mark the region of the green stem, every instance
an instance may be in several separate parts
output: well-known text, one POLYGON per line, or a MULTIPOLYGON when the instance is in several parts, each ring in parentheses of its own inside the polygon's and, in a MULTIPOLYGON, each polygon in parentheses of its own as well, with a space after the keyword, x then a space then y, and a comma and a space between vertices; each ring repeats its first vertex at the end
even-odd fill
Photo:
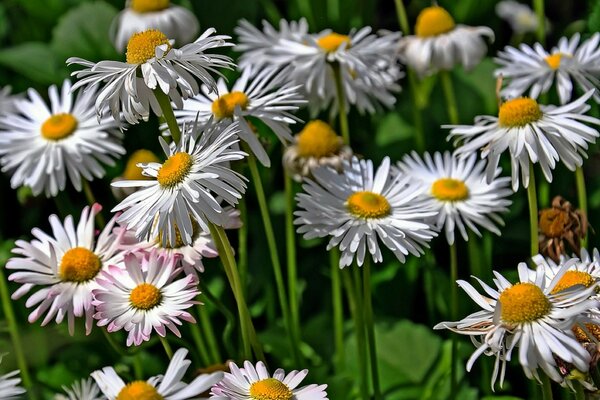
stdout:
POLYGON ((266 198, 256 159, 250 150, 247 145, 243 144, 244 149, 249 155, 247 159, 259 206, 271 259, 273 268, 280 307, 282 311, 283 317, 290 341, 293 359, 297 365, 301 364, 301 360, 299 350, 300 345, 299 340, 295 333, 291 320, 281 265, 278 253, 278 247, 276 241, 272 223, 271 221, 266 198))
POLYGON ((535 176, 534 172, 533 163, 530 162, 529 167, 529 184, 527 188, 527 194, 529 206, 530 231, 531 251, 531 256, 535 256, 539 253, 538 230, 538 217, 537 200, 536 189, 535 176))
POLYGON ((536 32, 536 36, 539 43, 543 46, 545 43, 545 21, 544 0, 533 0, 533 7, 538 19, 538 26, 536 32))
POLYGON ((349 146, 350 144, 350 140, 348 120, 346 110, 346 103, 344 90, 343 83, 342 72, 339 63, 334 63, 330 66, 332 66, 334 75, 336 90, 336 94, 338 101, 338 114, 341 134, 343 139, 344 143, 349 146))
MULTIPOLYGON (((224 316, 227 322, 223 331, 222 337, 224 346, 228 354, 233 354, 234 352, 231 347, 231 334, 236 324, 236 318, 224 304, 216 296, 211 293, 206 285, 204 285, 203 281, 200 281, 199 286, 202 293, 210 303, 215 306, 218 311, 224 316)), ((222 361, 221 357, 218 352, 217 363, 222 361)), ((210 317, 206 319, 210 322, 210 317)), ((212 328, 210 332, 214 332, 212 328)))
POLYGON ((575 399, 578 400, 586 400, 586 397, 585 392, 583 387, 580 383, 576 382, 574 382, 575 395, 575 399))
POLYGON ((246 290, 248 271, 248 250, 247 252, 248 244, 248 212, 245 197, 241 198, 238 204, 238 209, 240 212, 241 226, 238 232, 238 265, 243 292, 247 291, 246 290))
POLYGON ((212 358, 212 362, 216 364, 222 362, 221 356, 212 324, 208 310, 209 309, 204 308, 207 306, 202 307, 198 306, 197 308, 203 333, 207 343, 211 358, 212 358))
MULTIPOLYGON (((575 172, 578 201, 579 209, 584 217, 584 223, 587 225, 588 222, 588 211, 587 196, 585 180, 584 172, 582 167, 577 167, 575 172)), ((586 249, 588 240, 587 231, 587 226, 585 228, 585 235, 581 242, 581 247, 586 249)))
POLYGON ((172 359, 173 357, 173 352, 170 345, 165 337, 163 337, 159 335, 159 339, 169 359, 172 359))
MULTIPOLYGON (((451 320, 456 320, 458 313, 458 296, 457 287, 458 273, 457 250, 456 242, 455 242, 449 246, 450 252, 450 282, 451 286, 450 291, 450 314, 451 320)), ((451 344, 451 364, 450 368, 451 386, 451 399, 455 398, 458 386, 457 381, 456 363, 457 359, 457 344, 456 335, 452 335, 451 344)))
MULTIPOLYGON (((190 325, 192 337, 201 360, 201 363, 205 366, 211 365, 211 360, 207 348, 207 346, 204 340, 200 331, 200 326, 199 328, 198 323, 191 323, 190 325)), ((202 312, 199 308, 198 313, 202 312)))
POLYGON ((443 90, 446 102, 448 116, 451 124, 456 125, 459 123, 459 118, 457 104, 455 95, 451 76, 449 71, 443 70, 439 72, 439 74, 443 88, 443 90))
MULTIPOLYGON (((94 195, 90 185, 88 181, 82 178, 82 186, 87 202, 91 208, 97 202, 94 195)), ((95 220, 100 229, 104 228, 106 224, 103 216, 100 212, 95 216, 95 220)))
POLYGON ((114 340, 110 333, 104 328, 101 329, 101 330, 106 340, 109 344, 112 349, 118 354, 123 357, 126 357, 136 353, 130 353, 122 349, 121 348, 114 340))
POLYGON ((141 353, 138 353, 133 356, 132 357, 133 366, 134 370, 134 375, 137 381, 138 380, 142 380, 144 375, 143 374, 143 364, 141 358, 141 353))
POLYGON ((340 276, 339 259, 340 256, 338 248, 334 248, 329 251, 331 271, 331 285, 332 295, 333 317, 334 333, 335 355, 335 361, 337 370, 340 371, 344 369, 345 364, 343 318, 343 310, 341 286, 340 276))
POLYGON ((374 393, 374 399, 377 400, 382 399, 381 390, 379 380, 378 361, 376 349, 376 343, 373 312, 372 303, 370 266, 371 262, 370 257, 367 256, 362 267, 363 277, 363 303, 364 319, 367 336, 371 373, 372 384, 374 393))
POLYGON ((260 0, 261 6, 267 18, 272 25, 277 26, 282 17, 279 11, 275 5, 271 0, 260 0))
POLYGON ((404 8, 403 0, 395 0, 396 9, 398 21, 402 32, 405 36, 410 35, 410 28, 405 7, 404 8))
POLYGON ((542 373, 541 375, 542 385, 542 399, 545 400, 552 400, 553 398, 552 389, 550 380, 548 376, 542 373))
POLYGON ((159 88, 153 89, 153 91, 161 110, 164 118, 167 123, 171 136, 176 144, 180 142, 181 135, 181 131, 178 124, 171 105, 169 97, 159 88))
POLYGON ((339 21, 340 17, 340 9, 339 0, 327 0, 327 10, 328 22, 329 20, 332 26, 336 26, 339 21))
POLYGON ((37 399, 25 356, 24 349, 21 340, 21 334, 19 330, 12 305, 12 301, 10 295, 4 272, 4 266, 0 266, 0 297, 9 332, 13 345, 13 349, 24 387, 27 389, 28 397, 32 400, 36 400, 37 399))
MULTIPOLYGON (((297 291, 297 262, 295 234, 293 219, 294 220, 293 212, 295 204, 294 197, 295 192, 292 180, 287 171, 284 171, 284 182, 286 197, 286 243, 288 290, 291 324, 293 335, 296 339, 300 341, 301 337, 299 309, 299 297, 297 291)), ((295 345, 301 344, 296 341, 295 345)))

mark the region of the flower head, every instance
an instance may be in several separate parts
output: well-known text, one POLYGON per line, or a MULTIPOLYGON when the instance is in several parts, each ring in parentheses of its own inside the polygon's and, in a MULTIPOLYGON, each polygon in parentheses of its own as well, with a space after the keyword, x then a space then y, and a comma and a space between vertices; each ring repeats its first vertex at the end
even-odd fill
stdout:
POLYGON ((63 386, 63 390, 65 391, 66 395, 59 394, 55 395, 54 400, 103 400, 104 398, 100 396, 100 390, 94 381, 90 377, 76 382, 69 388, 63 386))
MULTIPOLYGON (((19 386, 22 380, 18 377, 19 371, 15 370, 4 375, 0 376, 0 392, 3 400, 14 400, 21 399, 26 390, 19 386)), ((0 354, 0 363, 2 360, 3 354, 0 354)))
POLYGON ((569 245, 570 249, 579 255, 581 250, 581 241, 586 235, 588 225, 586 216, 579 210, 575 210, 571 204, 560 196, 556 196, 552 202, 552 207, 543 209, 539 213, 539 242, 540 252, 558 262, 561 256, 567 254, 565 243, 569 245))
POLYGON ((497 15, 509 23, 515 34, 524 34, 530 32, 535 32, 538 26, 538 18, 535 12, 527 5, 513 0, 502 0, 496 4, 495 10, 497 15))

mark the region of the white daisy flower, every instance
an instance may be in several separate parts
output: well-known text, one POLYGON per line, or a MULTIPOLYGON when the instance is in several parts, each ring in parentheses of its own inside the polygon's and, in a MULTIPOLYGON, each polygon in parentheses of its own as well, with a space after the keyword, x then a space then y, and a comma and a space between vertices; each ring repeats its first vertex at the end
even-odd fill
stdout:
POLYGON ((184 349, 179 349, 174 354, 164 375, 159 375, 151 378, 146 381, 135 381, 127 384, 120 378, 112 367, 106 367, 101 370, 94 371, 91 375, 95 380, 103 394, 110 400, 125 399, 147 399, 180 400, 196 399, 198 395, 209 390, 211 386, 222 379, 224 372, 216 372, 197 376, 189 385, 181 380, 192 362, 186 358, 188 351, 184 349))
POLYGON ((500 274, 494 271, 496 289, 475 278, 488 296, 482 295, 470 284, 462 280, 456 281, 465 291, 482 309, 457 322, 443 322, 436 325, 434 329, 448 329, 461 334, 469 335, 477 349, 467 362, 467 372, 471 369, 475 361, 481 354, 492 355, 496 357, 491 383, 493 387, 499 373, 501 387, 504 379, 506 362, 511 360, 513 349, 518 348, 519 360, 527 377, 539 380, 538 367, 542 369, 552 380, 563 384, 565 378, 558 372, 557 359, 571 364, 580 371, 585 372, 589 369, 590 355, 577 341, 571 329, 581 318, 582 313, 592 308, 597 308, 600 303, 589 298, 595 291, 595 285, 588 288, 576 287, 570 290, 556 292, 555 288, 568 269, 572 266, 572 262, 566 262, 549 284, 546 280, 544 268, 538 268, 533 274, 524 262, 518 265, 519 282, 513 285, 500 274))
POLYGON ((423 9, 417 18, 415 29, 415 35, 407 36, 400 40, 400 55, 404 63, 411 67, 421 76, 429 75, 441 70, 449 70, 459 63, 466 71, 475 67, 487 53, 487 46, 483 37, 487 37, 493 42, 494 34, 490 28, 482 26, 474 27, 458 24, 457 26, 451 15, 441 7, 436 5, 423 9))
POLYGON ((162 164, 158 163, 138 164, 144 168, 143 174, 155 178, 151 180, 121 181, 111 183, 117 187, 139 187, 140 189, 122 201, 112 211, 124 211, 118 218, 119 223, 125 225, 127 229, 134 230, 137 238, 141 240, 148 240, 161 236, 163 245, 175 246, 177 239, 176 228, 183 244, 193 244, 193 221, 199 224, 202 231, 209 232, 208 222, 223 226, 225 213, 218 197, 232 206, 236 204, 246 189, 245 178, 229 168, 228 162, 242 159, 247 154, 230 148, 237 143, 238 125, 231 125, 225 128, 210 122, 202 128, 184 129, 179 143, 168 145, 161 137, 159 140, 168 159, 162 164))
MULTIPOLYGON (((270 25, 265 25, 265 32, 257 37, 250 34, 240 37, 240 44, 238 48, 248 51, 248 55, 242 55, 243 66, 252 66, 253 70, 268 69, 285 69, 285 78, 303 86, 312 115, 332 105, 332 113, 338 112, 337 95, 335 83, 334 67, 341 69, 342 83, 346 102, 356 106, 361 113, 367 111, 373 114, 380 103, 389 108, 395 104, 394 93, 400 91, 400 86, 396 83, 403 75, 393 53, 389 51, 399 39, 401 34, 388 32, 379 36, 372 34, 370 27, 353 30, 346 36, 327 30, 314 34, 295 32, 274 33, 270 25)), ((304 26, 301 21, 297 26, 304 26)))
POLYGON ((255 367, 250 361, 244 361, 244 368, 240 368, 233 362, 229 362, 230 373, 226 373, 221 381, 212 387, 210 399, 219 400, 251 400, 255 399, 270 400, 288 399, 293 400, 327 400, 326 384, 320 385, 314 384, 298 387, 308 373, 307 369, 300 371, 295 370, 286 374, 283 369, 279 369, 271 376, 263 363, 259 361, 255 367))
POLYGON ((102 208, 98 203, 90 207, 85 207, 82 211, 81 217, 76 227, 70 214, 62 224, 56 215, 50 215, 49 220, 52 230, 52 237, 35 227, 32 231, 35 241, 16 240, 16 247, 11 251, 18 256, 8 260, 6 268, 10 270, 18 270, 10 275, 8 279, 24 285, 12 295, 13 300, 19 298, 38 285, 43 286, 30 296, 26 303, 27 307, 37 306, 29 316, 28 320, 32 323, 46 313, 41 325, 45 325, 53 319, 59 324, 67 316, 69 331, 73 335, 75 317, 85 317, 86 333, 90 334, 93 321, 92 290, 98 287, 96 279, 100 272, 107 269, 108 265, 121 265, 123 258, 123 252, 119 250, 121 237, 111 232, 116 220, 112 218, 96 239, 95 234, 94 218, 102 208))
POLYGON ((199 302, 192 300, 201 292, 196 288, 197 282, 195 275, 187 275, 180 279, 175 279, 181 270, 177 267, 179 256, 152 251, 141 256, 129 252, 125 257, 125 268, 111 266, 98 277, 97 281, 99 286, 93 291, 94 299, 93 303, 96 308, 94 316, 98 321, 98 326, 107 326, 107 332, 114 332, 123 329, 129 333, 125 344, 138 346, 144 341, 149 340, 153 330, 163 337, 166 335, 166 327, 177 336, 182 337, 177 326, 182 324, 181 320, 193 323, 197 322, 186 309, 199 302))
POLYGON ((15 106, 14 102, 21 96, 11 95, 11 86, 4 86, 0 91, 0 115, 10 114, 15 112, 15 106))
POLYGON ((199 121, 205 122, 212 118, 217 121, 223 121, 224 125, 239 122, 239 138, 248 144, 252 151, 263 165, 270 166, 270 161, 268 155, 259 140, 256 134, 246 119, 248 117, 256 118, 266 124, 285 145, 292 140, 290 125, 300 120, 292 114, 301 105, 307 102, 299 94, 300 85, 295 85, 284 80, 286 74, 266 69, 255 74, 251 68, 244 69, 229 91, 223 77, 217 81, 217 92, 211 92, 209 87, 203 86, 201 93, 184 101, 183 107, 174 111, 179 123, 193 122, 197 117, 199 121))
POLYGON ((349 161, 344 161, 342 174, 329 167, 321 167, 312 171, 314 179, 306 179, 303 188, 306 193, 299 193, 296 198, 300 209, 294 213, 298 218, 293 222, 300 226, 297 231, 307 239, 319 237, 332 236, 327 246, 327 251, 338 245, 341 252, 340 269, 351 264, 356 256, 357 265, 361 266, 368 251, 375 262, 382 262, 383 258, 378 242, 380 241, 393 252, 402 263, 409 253, 418 256, 423 253, 422 246, 428 246, 427 242, 438 234, 424 220, 438 213, 420 197, 424 189, 419 185, 411 184, 411 178, 402 174, 390 175, 390 161, 387 156, 374 174, 372 161, 353 158, 349 161))
POLYGON ((502 76, 508 84, 502 89, 501 94, 510 97, 520 96, 528 92, 529 97, 536 99, 542 93, 548 93, 554 82, 559 96, 560 104, 566 104, 574 95, 574 84, 586 92, 596 88, 593 97, 596 102, 600 103, 600 95, 598 91, 600 87, 600 33, 596 33, 579 45, 581 35, 577 33, 570 39, 563 37, 559 40, 558 45, 548 52, 538 43, 534 44, 533 48, 525 44, 520 44, 519 49, 508 46, 503 50, 499 52, 495 60, 500 66, 495 72, 495 76, 502 76))
POLYGON ((557 263, 549 257, 545 257, 539 254, 531 258, 537 268, 544 268, 547 283, 551 282, 554 278, 561 270, 562 266, 567 262, 572 266, 565 272, 555 286, 554 291, 556 292, 567 289, 575 285, 581 285, 587 288, 600 282, 600 254, 596 248, 590 256, 586 249, 581 248, 581 257, 570 257, 562 256, 559 263, 557 263))
POLYGON ((218 73, 215 68, 230 68, 233 64, 229 57, 217 54, 205 54, 206 50, 233 45, 227 41, 231 37, 222 35, 212 36, 215 30, 211 27, 192 43, 184 45, 180 48, 174 48, 171 40, 163 33, 155 28, 132 35, 127 45, 126 62, 114 61, 102 61, 95 63, 80 58, 72 57, 67 60, 67 64, 79 64, 85 68, 72 73, 80 79, 72 88, 102 86, 95 100, 95 106, 98 113, 108 107, 116 120, 122 111, 125 119, 133 125, 141 119, 148 120, 150 107, 156 115, 163 115, 152 90, 160 90, 166 95, 180 108, 183 100, 198 93, 199 87, 196 78, 209 87, 216 91, 216 84, 210 72, 218 73))
MULTIPOLYGON (((19 386, 21 380, 18 376, 20 372, 16 370, 0 376, 0 395, 3 400, 14 400, 21 399, 23 394, 27 392, 25 389, 19 386)), ((0 364, 3 358, 2 357, 6 354, 0 354, 0 364)))
POLYGON ((164 33, 167 37, 174 39, 176 44, 184 44, 188 43, 195 38, 199 28, 199 22, 193 13, 189 10, 183 7, 171 4, 170 0, 127 0, 125 9, 118 14, 113 21, 110 32, 112 40, 116 48, 120 53, 124 51, 131 36, 136 33, 142 32, 149 29, 157 29, 164 33))
MULTIPOLYGON (((113 179, 112 182, 115 182, 125 180, 151 180, 152 178, 142 174, 143 169, 136 165, 141 164, 155 162, 160 162, 160 159, 152 151, 145 149, 140 149, 133 152, 128 158, 123 171, 121 175, 113 179)), ((121 200, 135 192, 136 188, 122 187, 117 187, 111 186, 111 189, 115 198, 121 200)))
POLYGON ((70 388, 63 386, 63 390, 65 391, 66 395, 59 394, 55 395, 54 400, 102 400, 105 398, 100 395, 100 390, 94 381, 90 378, 84 379, 74 383, 70 388))
POLYGON ((401 171, 424 185, 426 189, 425 195, 438 211, 438 215, 433 218, 437 229, 444 229, 448 243, 453 245, 455 237, 455 232, 457 228, 464 240, 468 241, 467 227, 481 237, 478 225, 500 236, 500 232, 496 225, 504 225, 499 213, 507 212, 512 202, 506 198, 513 193, 509 187, 510 177, 499 177, 501 169, 497 168, 490 183, 486 183, 484 171, 486 162, 482 160, 478 162, 476 154, 461 158, 456 157, 449 152, 442 154, 437 152, 432 155, 425 153, 423 160, 415 151, 411 154, 404 157, 398 165, 401 171))
POLYGON ((600 134, 597 130, 590 127, 585 124, 600 125, 600 120, 584 114, 591 108, 586 102, 593 95, 590 91, 575 101, 559 107, 539 105, 534 99, 528 98, 511 99, 501 104, 498 116, 480 116, 475 119, 475 125, 447 125, 442 127, 451 129, 448 139, 455 137, 455 143, 464 141, 456 151, 457 155, 467 155, 481 150, 481 158, 488 158, 486 174, 488 184, 492 181, 501 155, 504 151, 509 150, 512 168, 512 190, 517 191, 519 184, 519 171, 520 169, 524 188, 529 186, 529 163, 539 164, 547 181, 552 182, 552 173, 557 161, 562 161, 567 168, 573 171, 583 163, 589 143, 593 143, 600 134))
POLYGON ((523 34, 531 32, 536 32, 539 22, 536 14, 528 5, 512 0, 502 0, 496 4, 495 9, 497 15, 504 20, 509 23, 513 31, 517 34, 523 34))
POLYGON ((82 178, 90 181, 105 176, 105 171, 101 163, 112 166, 115 158, 119 158, 125 151, 121 144, 122 135, 117 128, 119 123, 106 116, 95 119, 93 104, 96 94, 95 90, 80 93, 73 99, 70 80, 64 80, 60 96, 55 85, 49 87, 50 108, 36 90, 28 89, 28 98, 14 101, 15 113, 0 116, 0 160, 3 172, 12 172, 11 187, 29 186, 35 196, 43 192, 48 197, 53 197, 65 188, 67 176, 77 191, 82 189, 82 178))

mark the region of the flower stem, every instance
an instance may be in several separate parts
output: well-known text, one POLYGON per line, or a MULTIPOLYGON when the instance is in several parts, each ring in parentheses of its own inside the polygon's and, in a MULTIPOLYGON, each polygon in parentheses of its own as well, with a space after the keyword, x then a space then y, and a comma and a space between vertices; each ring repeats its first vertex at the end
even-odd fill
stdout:
POLYGON ((367 256, 362 267, 363 277, 363 303, 364 319, 367 336, 369 356, 371 369, 371 377, 375 400, 383 399, 382 398, 381 390, 379 380, 378 361, 376 349, 376 343, 373 312, 372 305, 371 282, 370 266, 371 262, 370 257, 367 256))
POLYGON ((575 399, 578 400, 586 400, 586 396, 584 391, 584 387, 580 384, 581 383, 575 382, 574 386, 575 392, 575 399))
POLYGON ((334 76, 336 89, 336 93, 338 101, 338 109, 340 129, 343 140, 346 145, 350 146, 350 141, 348 120, 346 110, 346 102, 343 84, 342 72, 339 63, 333 63, 332 65, 334 76))
POLYGON ((237 207, 240 212, 241 225, 238 231, 238 265, 242 287, 242 291, 246 291, 248 268, 248 253, 247 249, 248 245, 248 212, 245 197, 242 197, 239 202, 237 207))
MULTIPOLYGON (((582 167, 577 167, 575 172, 578 201, 579 209, 584 217, 584 223, 587 224, 588 222, 588 213, 587 196, 585 180, 584 172, 582 167)), ((581 248, 587 248, 587 227, 588 226, 584 227, 586 233, 581 242, 581 248)))
MULTIPOLYGON (((286 197, 286 241, 288 291, 291 323, 294 338, 300 341, 301 337, 299 309, 299 300, 297 290, 297 270, 295 233, 293 221, 293 213, 295 204, 294 199, 294 188, 292 180, 287 171, 284 171, 284 182, 286 197)), ((298 341, 295 345, 299 345, 298 341)))
MULTIPOLYGON (((211 360, 207 348, 207 346, 202 336, 198 322, 196 323, 191 323, 190 326, 191 330, 192 338, 194 342, 202 363, 206 366, 211 364, 211 360)), ((197 310, 199 315, 204 312, 198 306, 197 310)))
POLYGON ((216 339, 212 323, 209 314, 208 309, 204 307, 197 306, 197 310, 198 312, 203 333, 207 343, 211 358, 213 363, 218 363, 222 361, 218 345, 216 339))
POLYGON ((544 374, 541 374, 542 388, 542 399, 545 400, 552 400, 553 398, 552 389, 550 380, 548 376, 544 374))
POLYGON ((254 185, 266 236, 274 273, 280 306, 287 331, 289 335, 293 359, 297 365, 301 363, 299 348, 300 346, 299 339, 295 334, 290 316, 283 276, 282 269, 278 253, 278 249, 265 195, 256 159, 244 143, 243 145, 245 150, 249 155, 248 159, 248 164, 254 185))
POLYGON ((339 261, 340 256, 338 248, 334 248, 329 251, 331 272, 331 287, 332 295, 333 317, 334 333, 335 355, 335 362, 338 372, 344 369, 345 363, 344 345, 343 324, 343 309, 341 287, 339 261))
POLYGON ((536 32, 536 36, 539 43, 543 46, 545 43, 545 21, 544 0, 533 0, 533 7, 538 19, 538 24, 536 32))
POLYGON ((533 163, 530 162, 529 167, 529 184, 527 188, 527 192, 529 207, 530 230, 531 250, 531 256, 535 256, 539 253, 538 230, 538 215, 537 202, 536 187, 533 163))
POLYGON ((159 88, 152 90, 158 102, 164 118, 167 123, 172 138, 175 143, 179 143, 181 136, 181 131, 178 124, 176 119, 168 96, 159 88))
POLYGON ((165 337, 158 335, 159 339, 164 348, 165 352, 169 358, 170 359, 174 358, 173 357, 173 352, 170 345, 165 337))
MULTIPOLYGON (((231 348, 231 341, 230 339, 233 328, 236 324, 236 320, 235 316, 231 312, 216 296, 211 293, 206 285, 200 280, 199 286, 202 293, 206 298, 210 302, 214 305, 219 312, 224 316, 227 322, 223 331, 222 336, 223 344, 227 353, 232 355, 234 352, 231 348)), ((221 357, 218 352, 217 363, 222 361, 221 357)), ((210 322, 210 317, 206 319, 210 322)))
POLYGON ((395 0, 396 9, 398 22, 403 34, 406 35, 410 35, 410 27, 408 21, 406 10, 403 3, 403 0, 395 0))
MULTIPOLYGON (((89 182, 83 178, 82 183, 82 187, 87 201, 90 207, 97 203, 89 182)), ((100 229, 104 228, 106 224, 103 216, 101 213, 97 213, 95 217, 95 221, 100 229)))
MULTIPOLYGON (((458 313, 458 298, 457 287, 458 273, 457 250, 456 240, 453 244, 449 245, 450 255, 450 314, 451 320, 456 320, 458 313)), ((458 386, 457 381, 456 360, 457 354, 457 344, 456 335, 452 335, 451 342, 451 363, 450 370, 451 398, 455 398, 458 386)))
POLYGON ((458 109, 451 76, 449 71, 443 70, 439 72, 439 74, 441 81, 446 102, 448 116, 451 124, 455 125, 459 123, 458 109))
POLYGON ((4 272, 4 266, 0 266, 0 298, 7 323, 9 332, 13 346, 13 350, 24 386, 27 390, 28 396, 31 400, 35 400, 37 399, 25 356, 24 349, 21 340, 21 335, 15 316, 4 272))

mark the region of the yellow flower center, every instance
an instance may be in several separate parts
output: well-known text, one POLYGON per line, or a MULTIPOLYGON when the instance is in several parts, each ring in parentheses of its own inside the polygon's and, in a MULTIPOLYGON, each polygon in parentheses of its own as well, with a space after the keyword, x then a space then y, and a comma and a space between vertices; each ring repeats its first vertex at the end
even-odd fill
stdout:
POLYGON ((256 382, 251 385, 249 389, 251 400, 288 400, 292 399, 293 395, 292 391, 282 382, 274 378, 268 378, 256 382))
POLYGON ((189 173, 193 164, 193 159, 188 153, 182 152, 178 152, 167 159, 158 171, 157 179, 160 185, 164 188, 173 188, 183 181, 189 173))
POLYGON ((161 11, 169 7, 170 0, 132 0, 130 6, 133 10, 139 13, 143 13, 161 11))
MULTIPOLYGON (((157 240, 158 245, 164 248, 171 249, 175 249, 180 248, 186 246, 186 245, 183 241, 180 231, 175 223, 175 244, 168 243, 165 245, 162 244, 163 234, 159 233, 157 240)), ((192 221, 192 241, 196 240, 201 232, 201 229, 198 223, 192 218, 191 223, 192 221)))
POLYGON ((340 139, 330 125, 320 120, 315 120, 306 124, 297 137, 297 144, 298 154, 302 157, 314 157, 319 158, 337 153, 341 145, 340 139))
POLYGON ((391 212, 391 206, 385 197, 379 194, 367 191, 360 191, 354 193, 347 198, 346 205, 350 213, 355 216, 361 218, 382 218, 389 215, 391 212))
POLYGON ((318 39, 317 42, 318 46, 322 48, 325 52, 329 53, 334 52, 344 43, 346 44, 346 49, 350 48, 351 40, 348 35, 344 35, 332 32, 332 33, 326 35, 318 39))
POLYGON ((142 168, 138 167, 137 164, 141 163, 160 162, 159 158, 152 152, 144 149, 140 149, 131 154, 128 160, 124 171, 122 175, 124 179, 129 180, 147 180, 152 178, 142 175, 142 168))
POLYGON ((423 9, 418 16, 415 27, 415 32, 418 37, 430 37, 439 35, 450 31, 454 29, 455 23, 452 17, 444 8, 437 6, 433 6, 423 9))
POLYGON ((458 201, 465 200, 469 195, 469 190, 463 181, 451 178, 442 178, 437 180, 432 184, 431 191, 432 195, 439 200, 444 201, 458 201))
POLYGON ((212 113, 218 120, 226 118, 232 118, 234 114, 234 110, 236 106, 240 106, 241 109, 244 110, 248 107, 249 103, 248 97, 242 92, 238 91, 234 91, 223 95, 217 98, 212 104, 212 113))
POLYGON ((511 323, 521 323, 534 321, 548 314, 552 307, 550 302, 539 287, 531 283, 519 283, 501 292, 498 300, 501 306, 501 319, 506 322, 511 323))
POLYGON ((126 61, 130 64, 142 64, 156 56, 156 47, 164 44, 168 45, 168 50, 170 50, 171 46, 166 35, 160 31, 155 29, 151 29, 142 32, 133 34, 129 40, 126 52, 126 61))
POLYGON ((586 343, 596 341, 600 341, 600 326, 595 324, 589 323, 585 323, 585 327, 587 330, 593 337, 589 337, 588 333, 585 332, 580 326, 576 325, 572 329, 578 341, 582 343, 586 343))
POLYGON ((68 250, 63 256, 59 268, 59 275, 62 281, 77 282, 79 283, 88 281, 94 278, 100 270, 102 266, 100 258, 94 253, 86 248, 80 247, 76 247, 68 250))
POLYGON ((551 55, 550 55, 545 58, 545 60, 549 67, 553 70, 557 70, 560 66, 562 55, 561 53, 555 53, 551 55))
POLYGON ((534 99, 528 98, 516 98, 505 102, 500 106, 499 113, 499 125, 503 127, 522 127, 532 122, 538 121, 542 116, 541 110, 538 104, 534 99))
POLYGON ((568 213, 562 210, 553 208, 542 210, 540 215, 539 224, 540 231, 548 238, 554 238, 561 237, 565 233, 565 229, 569 221, 569 217, 568 213))
POLYGON ((55 114, 49 117, 42 125, 41 130, 41 134, 43 138, 54 141, 59 141, 69 136, 77 129, 78 123, 77 119, 72 114, 66 113, 61 113, 59 114, 55 114))
POLYGON ((151 309, 160 304, 162 300, 162 295, 160 290, 155 286, 151 284, 147 283, 142 283, 134 288, 131 292, 129 298, 131 304, 134 308, 142 310, 147 310, 151 309))
POLYGON ((587 272, 572 270, 568 270, 563 276, 556 285, 552 291, 552 294, 557 293, 561 291, 569 288, 576 285, 582 285, 586 287, 590 287, 595 281, 593 277, 587 272))
POLYGON ((157 392, 156 388, 152 386, 146 382, 142 381, 135 381, 128 384, 121 390, 115 400, 163 400, 164 398, 157 392))

